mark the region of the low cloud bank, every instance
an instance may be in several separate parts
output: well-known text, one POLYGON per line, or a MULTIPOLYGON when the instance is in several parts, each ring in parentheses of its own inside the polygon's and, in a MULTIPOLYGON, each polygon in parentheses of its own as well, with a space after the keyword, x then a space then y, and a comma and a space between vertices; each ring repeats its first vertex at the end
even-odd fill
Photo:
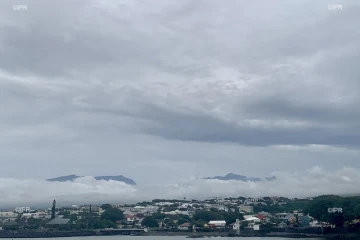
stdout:
POLYGON ((121 182, 112 181, 96 180, 90 176, 77 179, 73 182, 49 182, 44 180, 26 179, 0 179, 0 205, 11 207, 20 205, 35 206, 44 206, 44 204, 51 206, 52 199, 55 198, 60 205, 99 203, 112 202, 117 203, 142 201, 157 198, 175 198, 200 199, 217 196, 229 196, 233 197, 244 196, 277 196, 300 197, 315 196, 325 194, 350 194, 359 193, 357 182, 360 182, 360 169, 347 167, 334 171, 330 171, 320 167, 316 166, 305 171, 289 172, 274 172, 273 174, 277 179, 273 181, 265 182, 250 182, 228 181, 196 179, 195 177, 183 180, 176 184, 161 185, 155 186, 131 186, 121 182))

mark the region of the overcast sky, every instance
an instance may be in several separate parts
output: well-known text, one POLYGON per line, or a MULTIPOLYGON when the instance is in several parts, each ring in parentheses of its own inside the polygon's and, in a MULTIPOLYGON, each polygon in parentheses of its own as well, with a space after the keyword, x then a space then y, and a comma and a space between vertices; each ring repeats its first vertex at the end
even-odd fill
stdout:
MULTIPOLYGON (((290 174, 301 172, 306 176, 309 170, 319 166, 330 172, 347 167, 359 174, 360 164, 360 66, 360 1, 293 0, 263 1, 223 0, 103 0, 64 0, 60 1, 38 0, 2 0, 0 6, 0 172, 3 189, 16 179, 42 179, 71 174, 87 176, 122 174, 133 179, 139 184, 175 183, 193 176, 202 177, 226 174, 230 172, 255 177, 267 177, 279 172, 290 174), (342 10, 329 10, 329 4, 342 4, 342 10), (14 10, 13 5, 27 5, 27 10, 14 10)), ((17 186, 22 186, 23 182, 16 182, 17 186)))

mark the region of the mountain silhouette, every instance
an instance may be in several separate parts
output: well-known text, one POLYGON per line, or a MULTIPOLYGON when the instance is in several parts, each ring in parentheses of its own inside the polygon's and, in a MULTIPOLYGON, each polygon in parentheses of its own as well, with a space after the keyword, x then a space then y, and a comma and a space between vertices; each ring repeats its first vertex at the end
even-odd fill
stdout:
POLYGON ((214 179, 226 181, 234 180, 239 181, 248 182, 254 182, 271 181, 276 180, 276 178, 275 176, 263 179, 261 178, 249 177, 242 175, 240 175, 232 173, 229 173, 224 176, 220 176, 210 177, 204 178, 207 179, 214 179))
MULTIPOLYGON (((136 185, 136 182, 133 180, 129 178, 127 178, 121 175, 116 175, 118 176, 95 176, 94 178, 97 180, 103 180, 107 181, 111 180, 116 181, 123 182, 130 185, 136 185)), ((48 181, 55 182, 60 182, 73 181, 78 178, 80 178, 83 176, 79 176, 72 174, 74 175, 62 176, 58 177, 49 179, 45 179, 48 181)))

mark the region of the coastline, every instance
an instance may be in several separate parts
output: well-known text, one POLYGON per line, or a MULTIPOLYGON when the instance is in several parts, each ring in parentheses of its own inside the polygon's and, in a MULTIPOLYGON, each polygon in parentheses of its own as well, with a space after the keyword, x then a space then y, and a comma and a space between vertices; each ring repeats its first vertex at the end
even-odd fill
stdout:
POLYGON ((0 231, 0 238, 47 238, 68 237, 78 237, 93 236, 97 236, 97 232, 93 231, 81 231, 61 232, 63 231, 50 232, 20 231, 12 232, 14 231, 0 231))
MULTIPOLYGON (((143 232, 138 236, 182 236, 192 238, 192 236, 196 236, 193 238, 206 237, 266 237, 289 238, 307 238, 330 239, 347 239, 351 240, 360 239, 360 235, 358 234, 345 236, 336 234, 328 235, 317 234, 295 233, 285 233, 277 232, 258 234, 242 234, 239 236, 225 232, 199 232, 195 235, 191 232, 170 232, 150 231, 148 232, 143 232)), ((107 232, 95 231, 60 231, 50 232, 14 231, 0 231, 0 238, 12 238, 10 239, 19 238, 47 238, 70 237, 100 236, 117 235, 130 235, 130 233, 125 234, 118 233, 116 234, 107 232)))

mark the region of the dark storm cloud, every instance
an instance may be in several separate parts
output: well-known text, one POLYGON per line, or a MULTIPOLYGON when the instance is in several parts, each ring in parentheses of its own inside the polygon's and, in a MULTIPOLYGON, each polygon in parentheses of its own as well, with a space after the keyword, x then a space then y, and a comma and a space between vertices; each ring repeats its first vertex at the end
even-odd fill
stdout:
MULTIPOLYGON (((160 107, 146 103, 141 103, 141 108, 138 113, 128 112, 124 110, 108 109, 86 109, 86 111, 127 116, 149 120, 154 123, 143 127, 143 131, 148 134, 159 136, 169 139, 188 141, 211 142, 234 142, 246 145, 255 146, 284 145, 304 145, 309 144, 332 145, 336 145, 352 147, 360 147, 360 136, 352 131, 347 132, 342 129, 334 129, 324 126, 301 128, 296 129, 288 128, 283 126, 267 128, 260 128, 248 126, 238 126, 234 123, 228 123, 214 117, 197 113, 187 113, 164 109, 160 107)), ((313 117, 317 114, 321 117, 328 112, 325 111, 317 112, 321 108, 305 109, 300 108, 295 109, 290 105, 281 104, 270 106, 265 103, 260 105, 264 109, 263 113, 270 116, 272 114, 278 116, 283 115, 295 117, 295 118, 300 116, 304 118, 313 117)), ((260 112, 263 109, 256 109, 260 112)), ((347 120, 343 115, 344 119, 339 120, 347 120)))
POLYGON ((261 118, 271 118, 276 117, 292 119, 303 119, 310 120, 316 122, 323 123, 325 129, 326 125, 330 123, 339 124, 343 123, 350 124, 353 128, 355 123, 357 126, 360 115, 359 111, 355 111, 355 105, 353 105, 354 108, 349 107, 348 109, 341 108, 335 105, 327 104, 329 105, 320 105, 310 104, 307 102, 302 102, 290 101, 285 98, 281 98, 274 96, 275 97, 260 99, 262 100, 255 100, 247 106, 247 112, 252 115, 261 118))

